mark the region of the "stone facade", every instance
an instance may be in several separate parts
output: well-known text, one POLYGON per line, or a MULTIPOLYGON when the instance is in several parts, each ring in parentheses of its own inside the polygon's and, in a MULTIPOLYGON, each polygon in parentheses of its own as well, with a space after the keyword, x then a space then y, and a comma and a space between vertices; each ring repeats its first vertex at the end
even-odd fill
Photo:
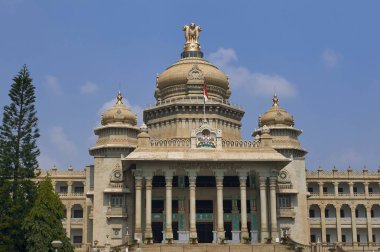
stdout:
MULTIPOLYGON (((242 140, 241 135, 241 120, 245 112, 241 107, 231 104, 229 100, 231 94, 228 77, 204 58, 197 38, 187 41, 181 59, 157 77, 155 94, 156 104, 144 110, 144 124, 139 128, 136 124, 136 115, 124 106, 122 94, 118 93, 115 105, 102 115, 101 125, 93 131, 99 139, 89 152, 94 158, 94 164, 81 171, 75 171, 70 167, 68 171, 53 169, 42 173, 37 180, 49 173, 56 189, 66 207, 67 218, 63 220, 67 233, 79 251, 97 247, 107 250, 122 248, 131 243, 140 244, 147 250, 162 251, 148 244, 188 244, 178 248, 185 250, 190 246, 202 246, 207 249, 208 244, 230 243, 234 250, 283 251, 274 247, 265 247, 264 243, 272 242, 276 244, 285 235, 301 246, 306 247, 313 243, 320 245, 338 242, 346 246, 358 246, 363 243, 376 247, 375 243, 380 239, 380 209, 378 202, 380 198, 379 173, 348 171, 306 171, 305 162, 306 151, 298 140, 301 131, 295 127, 293 116, 280 107, 278 97, 274 96, 272 106, 258 120, 258 128, 254 130, 250 140, 242 140), (243 247, 248 243, 252 244, 252 248, 243 247)), ((186 33, 199 26, 192 24, 186 28, 186 33)))

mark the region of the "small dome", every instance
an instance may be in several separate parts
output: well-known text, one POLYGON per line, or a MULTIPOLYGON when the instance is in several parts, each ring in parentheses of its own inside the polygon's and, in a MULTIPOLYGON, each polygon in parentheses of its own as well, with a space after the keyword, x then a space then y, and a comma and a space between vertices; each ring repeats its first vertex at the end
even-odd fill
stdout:
POLYGON ((288 126, 294 126, 294 121, 293 116, 283 109, 278 105, 278 100, 277 95, 274 95, 274 98, 272 99, 273 103, 272 107, 265 113, 261 116, 259 118, 259 127, 263 127, 264 125, 269 126, 275 125, 288 126))
POLYGON ((120 91, 119 92, 117 97, 117 101, 115 105, 103 113, 101 123, 102 125, 115 124, 129 124, 133 126, 137 126, 137 120, 136 115, 125 106, 122 101, 123 98, 120 91))

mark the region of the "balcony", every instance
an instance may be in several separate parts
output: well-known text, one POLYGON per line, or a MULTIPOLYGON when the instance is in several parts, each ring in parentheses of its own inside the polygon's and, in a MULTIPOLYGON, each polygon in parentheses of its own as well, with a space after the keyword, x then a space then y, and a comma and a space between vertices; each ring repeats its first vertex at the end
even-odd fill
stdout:
POLYGON ((333 224, 335 225, 336 223, 336 218, 334 217, 326 217, 325 221, 326 223, 326 225, 333 224))
POLYGON ((125 207, 108 207, 106 214, 106 217, 107 219, 112 218, 127 218, 127 211, 125 207))
POLYGON ((71 218, 71 224, 74 225, 72 224, 77 225, 82 225, 83 221, 83 218, 71 218))
POLYGON ((293 185, 289 183, 285 183, 287 184, 278 184, 278 193, 285 194, 298 194, 298 192, 294 187, 293 189, 293 185))
POLYGON ((292 207, 280 207, 279 210, 279 217, 284 218, 295 218, 296 213, 294 212, 294 208, 292 207))
POLYGON ((320 224, 321 222, 321 218, 319 217, 311 217, 313 218, 309 218, 310 225, 311 224, 320 224))
POLYGON ((351 217, 342 217, 341 220, 341 224, 347 224, 351 225, 352 224, 352 220, 351 217))

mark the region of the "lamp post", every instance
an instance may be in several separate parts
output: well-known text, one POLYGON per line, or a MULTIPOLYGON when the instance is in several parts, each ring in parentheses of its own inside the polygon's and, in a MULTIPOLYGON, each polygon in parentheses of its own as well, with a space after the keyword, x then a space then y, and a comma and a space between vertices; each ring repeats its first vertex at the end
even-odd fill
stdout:
POLYGON ((55 250, 55 252, 58 252, 58 248, 61 248, 63 244, 62 243, 61 241, 57 240, 53 241, 51 243, 52 246, 55 250))

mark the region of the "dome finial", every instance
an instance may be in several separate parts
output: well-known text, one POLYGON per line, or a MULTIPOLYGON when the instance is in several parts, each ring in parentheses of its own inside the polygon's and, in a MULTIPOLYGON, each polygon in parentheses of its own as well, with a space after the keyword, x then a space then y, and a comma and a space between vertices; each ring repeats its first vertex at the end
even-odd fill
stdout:
POLYGON ((116 104, 123 104, 122 100, 123 98, 121 91, 118 91, 117 100, 116 104))
POLYGON ((272 98, 273 103, 273 106, 278 106, 278 101, 279 101, 276 93, 275 92, 273 99, 272 98))
POLYGON ((182 58, 191 57, 198 57, 203 58, 203 54, 200 49, 201 49, 201 47, 199 43, 199 35, 201 31, 202 31, 200 26, 196 25, 195 23, 191 23, 191 24, 183 26, 182 30, 184 31, 185 35, 185 40, 184 50, 182 54, 181 55, 182 58))

